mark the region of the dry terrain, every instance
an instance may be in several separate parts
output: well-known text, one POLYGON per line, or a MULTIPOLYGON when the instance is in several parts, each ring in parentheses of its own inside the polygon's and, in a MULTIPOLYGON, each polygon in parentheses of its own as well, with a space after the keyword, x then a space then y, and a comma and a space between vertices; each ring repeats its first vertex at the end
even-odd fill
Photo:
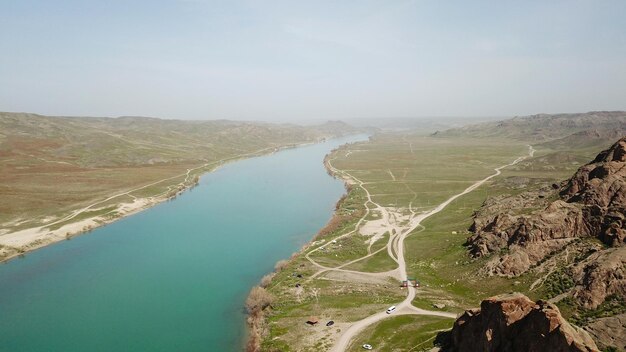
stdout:
MULTIPOLYGON (((474 214, 487 200, 516 196, 528 191, 540 190, 571 177, 577 169, 613 143, 616 131, 625 128, 626 113, 619 112, 567 115, 542 115, 501 123, 488 123, 485 129, 469 128, 426 136, 406 132, 377 134, 370 141, 340 148, 327 158, 328 168, 350 185, 348 195, 338 204, 336 216, 311 244, 280 268, 265 285, 274 300, 266 309, 261 347, 262 351, 298 351, 341 350, 347 335, 350 341, 348 350, 360 350, 363 343, 370 343, 379 351, 431 350, 437 333, 452 327, 453 320, 445 318, 446 314, 455 315, 476 306, 487 297, 514 291, 525 293, 533 299, 550 298, 550 290, 561 285, 549 267, 515 276, 495 275, 485 269, 493 256, 472 257, 467 245, 474 214), (401 288, 399 282, 411 276, 420 281, 420 288, 401 288), (479 131, 489 131, 507 127, 502 135, 474 135, 479 131), (387 315, 383 311, 392 304, 398 307, 396 313, 387 315), (320 322, 313 326, 305 324, 313 315, 320 322), (525 126, 515 134, 517 127, 507 128, 510 124, 525 126), (323 327, 330 319, 336 323, 331 327, 323 327), (493 174, 497 167, 502 173, 493 174), (414 297, 407 305, 406 298, 414 297), (486 181, 472 188, 480 180, 486 181)), ((623 299, 611 299, 598 310, 563 307, 564 316, 589 330, 596 341, 623 316, 623 299), (603 321, 613 316, 617 321, 603 321)), ((624 347, 600 342, 602 348, 624 347)), ((570 256, 569 261, 582 259, 570 256)))
POLYGON ((283 148, 355 132, 353 128, 339 122, 330 122, 324 125, 305 127, 289 125, 224 121, 184 121, 137 117, 103 118, 79 117, 55 117, 18 113, 0 113, 0 243, 0 261, 53 242, 64 239, 175 196, 183 190, 196 184, 200 175, 217 167, 225 162, 271 152, 283 148))

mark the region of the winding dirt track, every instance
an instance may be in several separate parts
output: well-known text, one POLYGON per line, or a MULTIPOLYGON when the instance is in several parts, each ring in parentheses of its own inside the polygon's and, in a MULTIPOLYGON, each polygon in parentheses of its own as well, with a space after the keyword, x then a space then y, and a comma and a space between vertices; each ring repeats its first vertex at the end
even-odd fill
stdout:
MULTIPOLYGON (((392 231, 386 246, 372 253, 368 248, 368 255, 333 268, 324 266, 314 261, 309 255, 333 243, 330 241, 306 253, 306 258, 314 265, 320 269, 308 279, 311 280, 326 272, 335 271, 369 276, 373 278, 386 277, 402 280, 407 277, 406 266, 404 255, 404 239, 419 227, 423 227, 420 223, 427 218, 441 211, 452 202, 458 198, 473 191, 491 179, 500 175, 502 169, 516 164, 525 159, 534 155, 534 149, 529 145, 528 155, 518 158, 512 162, 494 169, 495 173, 473 184, 460 193, 456 194, 426 213, 416 214, 413 211, 408 224, 400 226, 396 221, 391 222, 390 219, 395 219, 388 209, 373 201, 369 192, 362 181, 345 171, 339 170, 332 166, 332 160, 328 160, 328 166, 332 172, 354 182, 365 191, 367 198, 365 203, 366 211, 352 230, 337 237, 333 240, 341 239, 356 233, 371 211, 375 210, 381 213, 382 217, 392 231), (343 269, 349 265, 372 256, 386 248, 391 259, 398 263, 398 268, 387 272, 379 273, 369 273, 343 269), (375 208, 369 208, 370 203, 375 208)), ((402 302, 396 305, 396 311, 391 315, 384 312, 375 314, 353 323, 341 334, 331 350, 333 352, 341 352, 347 349, 351 340, 363 329, 392 315, 404 315, 408 314, 437 316, 451 318, 456 318, 455 314, 446 312, 425 310, 415 307, 411 303, 416 295, 416 288, 408 287, 407 296, 402 302)))
MULTIPOLYGON (((169 177, 135 188, 119 193, 113 195, 101 200, 99 200, 84 207, 73 211, 72 213, 62 218, 55 221, 36 228, 28 229, 30 231, 40 231, 54 225, 70 220, 87 211, 99 205, 123 196, 129 196, 136 198, 131 193, 171 180, 185 176, 185 180, 178 184, 168 187, 168 191, 173 187, 185 185, 193 171, 205 168, 212 165, 217 165, 228 161, 255 155, 260 154, 272 149, 277 149, 274 147, 268 147, 255 151, 222 159, 210 162, 207 162, 199 166, 187 169, 186 172, 169 177)), ((153 196, 148 198, 158 198, 167 192, 160 195, 153 196)))

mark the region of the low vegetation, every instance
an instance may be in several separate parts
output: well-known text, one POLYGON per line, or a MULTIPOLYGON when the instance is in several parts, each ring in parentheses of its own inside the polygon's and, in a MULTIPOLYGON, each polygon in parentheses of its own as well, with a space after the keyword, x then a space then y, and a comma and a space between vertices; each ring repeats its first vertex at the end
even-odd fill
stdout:
POLYGON ((259 349, 261 335, 265 333, 264 332, 265 327, 264 310, 270 307, 275 298, 264 288, 256 285, 251 291, 248 296, 245 304, 248 315, 247 322, 250 328, 251 332, 246 349, 249 351, 255 351, 259 349))
POLYGON ((352 343, 348 351, 363 351, 362 345, 369 344, 378 351, 412 351, 416 352, 425 351, 432 349, 433 342, 437 333, 450 327, 450 319, 434 317, 405 315, 393 317, 371 326, 361 333, 352 343))
MULTIPOLYGON (((567 143, 541 144, 570 130, 563 130, 554 135, 524 137, 521 133, 511 139, 463 137, 454 133, 429 136, 407 133, 377 134, 369 142, 355 144, 335 151, 328 157, 333 167, 361 181, 372 197, 372 201, 391 211, 399 217, 427 211, 477 181, 493 173, 494 169, 528 153, 528 143, 535 145, 535 156, 502 170, 502 174, 470 193, 458 198, 439 213, 428 218, 405 241, 405 256, 408 274, 417 278, 422 284, 412 305, 420 308, 455 313, 478 305, 485 297, 508 292, 523 292, 533 299, 553 298, 571 289, 572 281, 568 272, 554 264, 568 253, 557 253, 547 262, 516 278, 489 276, 482 270, 489 257, 474 259, 469 257, 465 245, 474 212, 490 197, 520 194, 526 190, 549 186, 572 175, 581 164, 589 161, 608 142, 598 138, 578 146, 567 143), (530 287, 537 282, 543 283, 534 288, 530 287)), ((308 256, 317 263, 327 267, 337 267, 367 255, 370 238, 362 234, 357 225, 360 218, 375 223, 377 217, 362 188, 352 183, 345 198, 338 206, 336 215, 310 246, 292 260, 285 271, 274 278, 268 288, 277 298, 276 309, 268 316, 269 328, 263 339, 263 351, 324 350, 332 346, 347 322, 384 310, 385 305, 399 302, 406 296, 394 280, 382 284, 361 282, 358 276, 326 271, 309 280, 319 269, 306 259, 305 254, 318 247, 308 256), (333 319, 335 330, 319 326, 307 327, 304 323, 309 315, 333 319), (356 287, 367 286, 361 295, 356 287), (301 280, 293 273, 303 273, 301 280)), ((352 343, 351 350, 360 350, 363 343, 370 343, 378 350, 417 351, 430 349, 437 331, 452 327, 452 320, 417 316, 402 316, 382 321, 366 329, 352 343)), ((386 250, 342 268, 355 271, 382 272, 396 268, 386 250)), ((389 233, 385 233, 369 250, 374 252, 387 242, 389 233)), ((614 305, 603 310, 614 313, 621 309, 614 305)), ((599 312, 590 319, 602 316, 599 312)))
POLYGON ((324 125, 303 127, 299 126, 225 121, 181 121, 139 117, 101 118, 69 117, 52 117, 30 114, 0 112, 0 228, 0 241, 3 234, 48 225, 52 230, 81 219, 103 215, 116 218, 115 209, 123 203, 131 203, 138 199, 162 200, 175 198, 181 191, 198 184, 200 175, 232 160, 272 152, 282 148, 355 132, 353 128, 339 122, 330 122, 324 125), (78 210, 89 206, 92 208, 73 216, 78 210))
POLYGON ((563 310, 567 312, 570 317, 570 319, 575 325, 583 326, 599 318, 608 317, 626 313, 626 303, 622 298, 617 295, 609 295, 606 300, 595 309, 585 309, 578 304, 573 298, 569 297, 563 300, 559 303, 563 310))

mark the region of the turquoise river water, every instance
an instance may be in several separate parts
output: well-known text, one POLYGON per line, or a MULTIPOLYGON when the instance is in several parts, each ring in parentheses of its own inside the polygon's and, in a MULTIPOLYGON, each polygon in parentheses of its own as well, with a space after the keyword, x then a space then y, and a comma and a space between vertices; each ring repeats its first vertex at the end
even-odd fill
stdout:
POLYGON ((343 182, 329 177, 323 165, 324 155, 341 144, 366 139, 366 136, 352 136, 323 143, 286 150, 270 155, 234 162, 202 177, 199 186, 170 201, 75 238, 39 250, 0 266, 0 351, 241 351, 245 334, 243 303, 250 288, 272 269, 276 261, 287 258, 309 240, 330 219, 336 202, 344 191, 343 182))

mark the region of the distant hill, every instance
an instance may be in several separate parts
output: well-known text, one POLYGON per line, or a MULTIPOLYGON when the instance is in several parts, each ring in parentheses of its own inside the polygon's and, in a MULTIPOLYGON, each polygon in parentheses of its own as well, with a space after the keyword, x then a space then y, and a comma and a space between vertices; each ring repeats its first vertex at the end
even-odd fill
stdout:
MULTIPOLYGON (((157 200, 170 197, 196 182, 199 175, 218 166, 220 162, 272 152, 278 149, 359 132, 360 130, 337 120, 314 126, 218 120, 212 121, 194 121, 168 120, 146 117, 53 117, 34 114, 0 112, 0 217, 0 239, 4 234, 52 223, 74 213, 73 219, 101 214, 117 215, 119 204, 140 199, 157 200), (90 213, 75 214, 75 210, 106 199, 90 209, 90 213), (112 194, 121 196, 107 200, 112 194)), ((0 260, 3 248, 0 244, 0 260)))
POLYGON ((580 131, 562 138, 539 144, 538 147, 545 147, 551 149, 564 149, 573 145, 575 145, 579 148, 585 148, 602 149, 606 148, 612 144, 614 140, 616 140, 626 135, 626 128, 617 128, 615 129, 595 129, 580 131))
POLYGON ((409 131, 421 134, 429 134, 438 131, 461 127, 468 124, 476 124, 497 119, 494 117, 449 117, 443 116, 441 117, 430 117, 398 118, 389 117, 383 118, 353 118, 345 120, 351 125, 361 127, 370 127, 380 129, 386 131, 409 131))
POLYGON ((566 137, 572 135, 569 140, 563 142, 571 142, 575 139, 580 138, 588 140, 590 136, 585 134, 575 135, 584 131, 597 131, 599 135, 612 131, 626 131, 626 111, 599 111, 594 112, 569 114, 541 114, 498 121, 477 124, 435 132, 432 136, 462 136, 483 138, 487 137, 494 138, 507 138, 531 142, 545 142, 566 137))
POLYGON ((0 113, 0 157, 22 156, 26 153, 34 153, 38 156, 89 167, 152 164, 156 162, 170 162, 191 161, 200 159, 215 160, 229 155, 253 151, 257 149, 296 143, 303 143, 357 132, 357 129, 342 122, 335 121, 315 126, 306 127, 288 124, 276 124, 229 121, 225 120, 205 121, 193 121, 171 120, 143 117, 98 118, 90 117, 54 117, 22 113, 0 113))

